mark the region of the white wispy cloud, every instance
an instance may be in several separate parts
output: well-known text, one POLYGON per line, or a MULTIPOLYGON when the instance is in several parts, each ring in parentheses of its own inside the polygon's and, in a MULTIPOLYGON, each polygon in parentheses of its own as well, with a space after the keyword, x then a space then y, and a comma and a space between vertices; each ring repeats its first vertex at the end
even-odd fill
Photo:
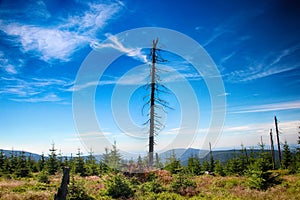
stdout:
POLYGON ((80 35, 71 33, 72 32, 62 30, 47 28, 36 26, 29 25, 11 24, 4 26, 0 24, 1 29, 4 30, 6 34, 19 37, 19 41, 21 44, 21 50, 25 52, 30 52, 34 51, 39 53, 41 59, 48 62, 52 59, 57 59, 63 61, 69 61, 70 57, 79 46, 88 41, 88 38, 80 35))
POLYGON ((29 18, 27 19, 34 20, 45 20, 51 17, 51 13, 48 10, 46 5, 44 1, 40 0, 35 0, 37 1, 23 2, 18 2, 18 4, 11 4, 14 6, 5 5, 5 1, 3 4, 4 4, 1 9, 0 13, 3 17, 1 18, 6 18, 23 20, 29 18))
POLYGON ((222 64, 226 62, 232 58, 232 57, 236 55, 237 52, 234 52, 230 53, 230 54, 223 57, 220 61, 221 65, 222 64))
MULTIPOLYGON (((225 127, 223 131, 223 137, 219 140, 218 146, 222 147, 226 147, 230 144, 243 144, 247 146, 256 146, 262 136, 264 143, 269 144, 270 139, 269 136, 270 129, 274 130, 273 131, 273 138, 274 140, 275 129, 275 125, 273 121, 268 122, 270 123, 262 123, 250 124, 242 126, 233 126, 225 127)), ((280 137, 281 139, 281 144, 285 140, 291 144, 295 144, 297 136, 299 121, 289 121, 279 122, 278 126, 279 126, 280 137)))
POLYGON ((96 81, 92 81, 81 84, 74 84, 74 83, 65 90, 71 92, 78 91, 91 87, 106 85, 112 85, 116 84, 121 85, 145 85, 148 81, 147 79, 149 75, 149 70, 146 66, 145 68, 141 70, 135 71, 135 73, 131 73, 131 74, 120 77, 112 76, 106 76, 104 80, 96 81))
POLYGON ((210 38, 206 39, 208 40, 203 43, 203 47, 207 47, 209 45, 213 43, 220 37, 226 33, 228 32, 228 30, 224 28, 223 24, 222 26, 214 28, 213 31, 213 32, 210 38))
MULTIPOLYGON (((60 20, 58 24, 48 26, 44 24, 40 25, 34 25, 29 22, 28 24, 19 22, 13 19, 0 20, 0 29, 8 35, 17 37, 16 39, 20 44, 21 50, 25 52, 33 52, 38 53, 41 59, 48 62, 54 59, 62 61, 68 61, 71 59, 71 55, 77 50, 87 45, 96 38, 96 32, 102 29, 115 13, 119 11, 120 7, 118 3, 110 4, 93 4, 89 3, 88 6, 89 9, 76 16, 70 16, 69 18, 60 20)), ((27 12, 32 14, 31 12, 27 12)))
POLYGON ((232 94, 230 93, 225 92, 225 93, 217 95, 220 96, 228 96, 232 94))
POLYGON ((91 47, 96 50, 98 49, 107 48, 113 48, 117 50, 126 54, 127 56, 132 57, 139 60, 144 63, 148 63, 147 56, 143 53, 141 48, 137 48, 125 47, 119 40, 116 36, 110 34, 106 34, 107 37, 110 42, 111 43, 101 43, 95 42, 91 44, 91 47))
POLYGON ((0 68, 1 68, 6 72, 9 74, 17 74, 17 71, 16 66, 15 66, 12 64, 11 63, 9 60, 10 59, 7 59, 5 55, 1 50, 0 52, 0 68))
POLYGON ((114 133, 110 132, 88 132, 86 133, 78 133, 78 136, 76 137, 70 137, 65 139, 65 140, 70 141, 83 141, 96 140, 100 138, 105 138, 110 136, 114 133))
POLYGON ((67 23, 59 25, 59 28, 66 29, 74 29, 81 34, 87 35, 91 35, 95 33, 98 29, 102 29, 111 18, 120 10, 122 5, 118 3, 104 4, 88 3, 88 5, 89 9, 83 13, 75 16, 70 16, 65 22, 67 23))
MULTIPOLYGON (((226 81, 236 83, 247 82, 290 71, 300 67, 300 65, 294 61, 288 62, 288 59, 299 51, 299 44, 291 45, 287 48, 282 46, 274 48, 267 53, 253 55, 251 51, 247 54, 241 54, 240 48, 245 45, 249 45, 250 40, 256 39, 256 35, 251 35, 251 32, 247 35, 242 36, 237 34, 236 30, 243 26, 251 20, 260 16, 265 11, 261 10, 249 10, 242 14, 238 13, 224 20, 224 22, 218 26, 210 28, 205 28, 198 26, 194 29, 200 33, 204 31, 204 35, 210 35, 203 43, 204 48, 219 42, 218 47, 219 49, 221 44, 226 45, 224 42, 224 38, 230 36, 235 38, 228 47, 229 53, 224 54, 219 60, 218 67, 223 72, 223 76, 226 81), (240 66, 232 66, 238 68, 232 71, 231 68, 232 63, 240 66), (233 60, 237 58, 240 62, 235 64, 233 60), (230 49, 230 47, 234 47, 234 49, 230 49)), ((222 52, 227 51, 227 45, 222 52)), ((211 52, 214 53, 214 46, 211 52)), ((276 46, 280 45, 279 41, 276 46)), ((220 50, 216 49, 217 53, 220 50)))
POLYGON ((0 90, 1 97, 5 96, 11 100, 21 102, 60 102, 64 100, 64 99, 58 96, 58 92, 59 93, 69 87, 72 83, 71 81, 67 80, 39 78, 35 78, 27 80, 12 77, 8 78, 2 77, 0 79, 0 83, 3 85, 0 90))
POLYGON ((278 74, 285 72, 291 71, 300 67, 299 63, 289 63, 284 60, 289 57, 294 55, 300 48, 299 44, 293 46, 276 52, 274 51, 267 55, 260 58, 256 58, 256 60, 250 59, 249 58, 249 62, 251 62, 251 64, 247 64, 243 69, 236 70, 223 75, 227 81, 232 82, 238 83, 241 82, 246 82, 278 74))
POLYGON ((161 134, 168 135, 177 135, 181 129, 182 131, 183 129, 184 128, 177 127, 175 128, 174 128, 167 130, 161 132, 161 134))
MULTIPOLYGON (((206 47, 217 42, 224 36, 230 34, 234 34, 235 32, 236 26, 243 24, 248 23, 248 21, 260 15, 265 11, 261 10, 256 9, 258 10, 246 10, 240 11, 243 13, 238 13, 226 19, 222 23, 217 26, 212 28, 208 38, 205 41, 202 45, 206 47)), ((200 32, 202 31, 206 31, 207 27, 198 26, 194 28, 196 29, 195 30, 200 32)), ((247 40, 251 36, 245 36, 241 38, 240 37, 240 41, 247 40)))
MULTIPOLYGON (((104 80, 96 81, 92 81, 80 84, 75 84, 69 85, 69 86, 65 91, 73 92, 74 91, 78 91, 91 87, 105 85, 112 85, 116 84, 121 85, 145 85, 150 82, 150 68, 145 65, 144 67, 134 71, 134 72, 125 75, 121 77, 111 76, 107 76, 104 80)), ((201 80, 202 76, 199 74, 195 72, 191 72, 185 68, 186 71, 182 70, 179 69, 179 71, 174 69, 170 71, 170 67, 163 66, 159 66, 157 71, 159 76, 161 80, 160 83, 167 87, 169 83, 172 83, 186 81, 190 81, 201 80)), ((227 96, 230 93, 226 93, 227 96)))
POLYGON ((245 76, 239 81, 245 82, 254 80, 266 77, 277 74, 285 72, 290 71, 297 68, 299 66, 290 66, 292 67, 280 68, 282 67, 277 67, 263 70, 255 72, 246 72, 244 70, 244 74, 241 76, 245 76), (252 73, 254 75, 250 75, 252 73), (249 74, 247 73, 251 73, 250 74, 249 74))
POLYGON ((63 99, 59 97, 60 93, 66 91, 74 83, 68 80, 34 78, 13 78, 17 74, 25 67, 24 55, 38 58, 51 64, 53 61, 66 62, 71 60, 73 53, 94 41, 99 34, 111 19, 121 10, 124 5, 119 2, 111 2, 110 4, 100 3, 90 3, 80 2, 80 8, 76 10, 76 15, 72 14, 72 10, 68 13, 66 13, 66 17, 51 15, 43 1, 36 1, 23 5, 22 9, 18 8, 3 8, 0 12, 4 17, 0 19, 0 29, 6 36, 2 39, 15 48, 16 53, 12 53, 8 50, 1 46, 0 55, 0 70, 5 72, 0 80, 2 85, 0 93, 13 101, 33 102, 52 101, 62 101, 63 99), (24 15, 24 19, 18 18, 20 12, 24 15), (51 24, 47 20, 51 17, 51 24))
POLYGON ((228 112, 238 114, 241 113, 248 113, 267 112, 272 111, 287 110, 296 109, 300 109, 300 101, 298 100, 296 101, 290 101, 277 103, 273 103, 260 105, 250 106, 233 109, 234 110, 232 110, 228 112))
POLYGON ((11 98, 11 100, 18 102, 28 102, 32 103, 41 102, 59 102, 64 100, 56 95, 56 94, 51 93, 49 94, 44 95, 46 96, 42 96, 34 97, 36 96, 24 98, 11 98))
MULTIPOLYGON (((275 126, 274 121, 270 120, 270 122, 255 123, 251 123, 244 125, 225 125, 219 139, 214 148, 240 148, 241 143, 242 144, 247 147, 256 147, 262 138, 264 143, 268 145, 270 140, 269 134, 271 128, 273 132, 273 138, 275 141, 275 126)), ((294 120, 290 121, 279 121, 280 140, 282 144, 286 139, 289 144, 294 144, 296 143, 299 124, 299 120, 294 120)), ((193 143, 192 147, 197 148, 203 148, 203 146, 198 146, 203 142, 207 136, 205 133, 209 130, 204 128, 198 130, 199 133, 197 138, 193 143)))
POLYGON ((10 64, 4 66, 2 66, 7 73, 10 74, 17 74, 17 70, 16 70, 15 66, 14 66, 10 64))

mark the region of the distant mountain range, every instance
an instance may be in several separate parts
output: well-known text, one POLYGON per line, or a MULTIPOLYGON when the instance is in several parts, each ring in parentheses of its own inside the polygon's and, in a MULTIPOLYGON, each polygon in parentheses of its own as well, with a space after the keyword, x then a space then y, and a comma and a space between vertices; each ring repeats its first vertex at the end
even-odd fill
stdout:
MULTIPOLYGON (((182 165, 187 165, 189 157, 195 156, 199 157, 201 162, 206 161, 204 160, 209 160, 210 156, 208 150, 203 150, 190 148, 188 149, 177 149, 169 150, 160 154, 159 155, 159 156, 162 160, 164 162, 169 158, 170 158, 173 153, 175 153, 176 157, 180 160, 182 165)), ((216 150, 211 152, 215 161, 219 160, 223 163, 224 163, 228 160, 234 157, 234 155, 238 156, 241 154, 241 150, 216 150)), ((256 154, 258 154, 262 150, 256 149, 251 150, 256 154)), ((247 154, 250 155, 250 149, 247 149, 247 154)), ((278 152, 279 151, 275 150, 275 154, 277 157, 278 152)), ((270 152, 270 150, 265 150, 265 152, 270 152)))
MULTIPOLYGON (((187 165, 188 159, 193 156, 195 156, 199 157, 201 162, 206 161, 204 160, 209 160, 209 151, 207 150, 203 150, 191 148, 186 149, 180 148, 176 149, 169 150, 159 154, 159 156, 162 162, 164 162, 174 154, 176 155, 177 159, 179 159, 183 165, 187 165)), ((212 151, 213 157, 215 161, 219 160, 223 163, 224 163, 229 159, 233 158, 235 154, 237 156, 241 155, 241 151, 240 150, 215 150, 217 151, 212 151)), ((41 157, 41 155, 24 151, 26 157, 32 156, 30 157, 35 160, 39 160, 41 157)), ((2 150, 6 156, 11 156, 12 150, 2 150)), ((14 155, 20 155, 22 151, 16 151, 14 149, 14 155)), ((97 160, 101 160, 102 156, 103 155, 95 155, 95 156, 97 160)), ((254 153, 258 153, 261 151, 258 149, 253 149, 254 153)), ((277 158, 278 151, 275 150, 275 154, 277 158)), ((248 148, 247 151, 248 155, 250 154, 250 150, 248 148)), ((270 152, 270 150, 265 150, 266 152, 270 152)), ((46 158, 49 155, 45 155, 46 158)))
MULTIPOLYGON (((8 157, 12 156, 11 155, 13 151, 14 156, 18 156, 21 155, 22 151, 16 150, 6 150, 0 149, 0 151, 3 151, 6 156, 8 157)), ((25 156, 27 157, 31 156, 32 159, 37 161, 38 160, 41 158, 41 155, 29 152, 23 151, 25 156)))

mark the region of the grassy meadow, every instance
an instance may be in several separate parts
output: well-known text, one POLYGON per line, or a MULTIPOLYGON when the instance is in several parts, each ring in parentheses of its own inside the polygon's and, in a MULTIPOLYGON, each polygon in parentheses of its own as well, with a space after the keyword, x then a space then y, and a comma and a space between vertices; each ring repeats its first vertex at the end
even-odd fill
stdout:
MULTIPOLYGON (((107 191, 108 180, 115 176, 121 177, 121 181, 127 184, 132 194, 122 197, 117 197, 117 199, 166 199, 256 199, 300 199, 300 176, 296 174, 292 175, 286 174, 285 171, 280 171, 280 183, 265 190, 250 189, 247 178, 240 176, 228 176, 224 177, 216 175, 215 176, 207 175, 184 177, 196 184, 195 187, 184 182, 174 191, 174 184, 176 176, 165 170, 159 170, 145 178, 143 174, 130 177, 125 177, 121 174, 117 174, 112 173, 101 176, 91 176, 81 177, 77 175, 71 177, 69 189, 72 193, 67 197, 70 199, 115 199, 107 191), (187 184, 187 188, 183 185, 187 184), (77 191, 73 191, 75 187, 77 191)), ((48 177, 50 182, 44 183, 39 180, 38 173, 29 178, 19 178, 15 179, 3 177, 0 178, 0 199, 15 200, 27 200, 31 199, 42 200, 54 199, 54 196, 60 184, 62 174, 58 173, 48 177)), ((123 187, 121 182, 117 187, 123 187)), ((117 193, 119 191, 112 191, 117 193)))

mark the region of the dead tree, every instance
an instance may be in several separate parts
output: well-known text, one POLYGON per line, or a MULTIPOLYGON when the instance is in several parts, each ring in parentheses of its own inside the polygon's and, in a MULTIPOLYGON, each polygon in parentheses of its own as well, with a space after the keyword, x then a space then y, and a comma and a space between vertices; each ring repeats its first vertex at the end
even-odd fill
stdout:
POLYGON ((275 157, 274 146, 272 133, 272 129, 270 129, 270 137, 271 149, 272 161, 272 165, 274 171, 275 168, 275 157))
POLYGON ((210 172, 213 172, 214 170, 214 164, 213 153, 211 148, 211 144, 209 141, 209 145, 210 157, 210 172))
POLYGON ((164 62, 165 60, 161 58, 160 53, 159 55, 160 49, 157 48, 158 41, 158 37, 157 39, 152 41, 151 55, 151 65, 150 78, 151 82, 147 85, 150 90, 150 99, 144 106, 145 108, 145 105, 150 105, 149 113, 148 115, 149 119, 148 120, 145 124, 149 123, 150 128, 149 129, 149 145, 148 166, 150 169, 153 165, 153 160, 154 146, 155 142, 154 138, 158 133, 164 126, 160 121, 160 117, 157 112, 157 109, 163 109, 163 112, 165 107, 169 107, 167 102, 161 99, 158 94, 161 92, 164 92, 165 87, 161 84, 159 83, 161 82, 160 77, 158 74, 159 69, 157 69, 156 64, 160 62, 164 62))
POLYGON ((278 148, 278 152, 279 164, 279 168, 281 165, 281 159, 282 161, 281 156, 280 141, 279 136, 278 123, 277 118, 278 117, 274 116, 275 125, 276 131, 277 142, 278 148))
POLYGON ((70 177, 69 172, 70 174, 70 168, 66 167, 63 170, 63 174, 62 181, 57 193, 54 198, 54 200, 66 200, 67 195, 68 191, 68 186, 70 177))

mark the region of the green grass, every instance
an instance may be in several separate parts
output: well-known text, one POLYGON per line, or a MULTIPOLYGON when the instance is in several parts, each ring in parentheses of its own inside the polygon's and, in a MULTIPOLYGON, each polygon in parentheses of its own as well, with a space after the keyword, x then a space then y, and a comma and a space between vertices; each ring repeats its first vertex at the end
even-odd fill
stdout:
MULTIPOLYGON (((196 184, 192 192, 184 196, 174 190, 173 181, 179 180, 167 173, 158 172, 158 175, 156 179, 143 182, 135 180, 128 180, 134 192, 134 197, 130 199, 140 200, 169 199, 179 200, 182 199, 233 199, 254 199, 258 200, 267 199, 273 200, 274 199, 300 199, 300 175, 290 175, 286 173, 280 173, 281 183, 263 191, 252 189, 248 186, 246 177, 228 176, 230 177, 212 176, 206 175, 191 177, 196 184)), ((32 178, 12 179, 7 179, 0 176, 0 199, 15 200, 26 200, 33 199, 42 200, 53 199, 55 193, 60 184, 61 174, 53 176, 49 176, 50 184, 38 182, 38 176, 36 173, 32 178)), ((74 180, 79 183, 91 199, 112 199, 106 191, 106 185, 108 178, 113 175, 107 175, 102 177, 92 176, 83 178, 75 175, 74 180)))

